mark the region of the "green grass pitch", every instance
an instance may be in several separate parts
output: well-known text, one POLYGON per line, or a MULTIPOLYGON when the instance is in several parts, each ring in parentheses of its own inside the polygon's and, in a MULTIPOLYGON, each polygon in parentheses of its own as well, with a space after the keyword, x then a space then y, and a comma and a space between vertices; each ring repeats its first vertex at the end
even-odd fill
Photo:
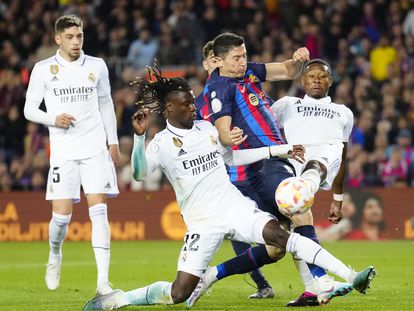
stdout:
MULTIPOLYGON (((93 253, 89 243, 73 243, 65 242, 60 289, 53 292, 48 291, 44 284, 45 263, 48 253, 48 243, 0 243, 0 311, 34 310, 80 310, 85 302, 94 295, 96 275, 93 253)), ((390 241, 388 242, 344 242, 326 243, 325 247, 346 263, 358 270, 372 264, 376 267, 378 274, 374 280, 372 288, 367 295, 362 295, 354 291, 345 297, 335 298, 329 305, 321 307, 325 310, 414 310, 414 241, 390 241)), ((171 281, 175 278, 177 257, 181 246, 181 242, 161 241, 145 241, 143 242, 113 242, 110 274, 114 287, 128 290, 144 286, 159 280, 171 281)), ((247 296, 256 290, 245 282, 252 282, 248 276, 233 276, 214 284, 212 295, 203 297, 192 310, 282 310, 287 301, 297 297, 303 289, 289 254, 278 263, 267 266, 262 270, 276 291, 275 299, 257 300, 248 300, 247 296)), ((121 310, 185 310, 184 303, 173 306, 132 306, 121 310)), ((229 242, 225 242, 211 264, 216 264, 234 255, 229 242)))

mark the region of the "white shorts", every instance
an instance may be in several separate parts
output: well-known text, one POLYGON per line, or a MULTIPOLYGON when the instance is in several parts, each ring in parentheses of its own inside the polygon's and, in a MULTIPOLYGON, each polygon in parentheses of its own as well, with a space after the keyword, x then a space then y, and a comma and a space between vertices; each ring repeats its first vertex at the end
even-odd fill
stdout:
POLYGON ((106 194, 112 197, 119 194, 117 183, 115 168, 108 151, 105 150, 89 158, 78 160, 73 160, 51 159, 46 192, 46 200, 72 199, 74 203, 80 202, 80 187, 82 187, 85 194, 106 194))
POLYGON ((250 199, 244 198, 247 200, 236 200, 232 206, 227 206, 227 210, 225 214, 206 225, 200 225, 198 229, 193 226, 193 230, 187 232, 184 239, 184 244, 181 250, 178 260, 178 271, 186 272, 200 277, 208 266, 210 262, 221 245, 224 239, 228 239, 251 243, 265 244, 263 237, 263 228, 269 221, 275 218, 271 215, 258 209, 256 203, 250 199))
POLYGON ((325 179, 321 184, 320 188, 326 190, 330 190, 332 186, 333 181, 338 173, 339 171, 342 160, 343 143, 338 144, 323 144, 315 146, 305 146, 305 158, 306 162, 302 164, 297 161, 290 159, 290 161, 295 168, 296 176, 300 176, 308 161, 312 160, 316 160, 324 164, 327 169, 327 175, 325 179))

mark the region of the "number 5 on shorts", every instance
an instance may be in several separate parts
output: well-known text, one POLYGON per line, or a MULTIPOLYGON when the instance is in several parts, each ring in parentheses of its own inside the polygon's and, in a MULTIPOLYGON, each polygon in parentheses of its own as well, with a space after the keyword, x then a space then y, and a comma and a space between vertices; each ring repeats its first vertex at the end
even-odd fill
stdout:
POLYGON ((58 172, 59 168, 60 167, 53 167, 52 174, 53 178, 52 176, 52 181, 55 183, 59 183, 60 181, 60 173, 58 172))

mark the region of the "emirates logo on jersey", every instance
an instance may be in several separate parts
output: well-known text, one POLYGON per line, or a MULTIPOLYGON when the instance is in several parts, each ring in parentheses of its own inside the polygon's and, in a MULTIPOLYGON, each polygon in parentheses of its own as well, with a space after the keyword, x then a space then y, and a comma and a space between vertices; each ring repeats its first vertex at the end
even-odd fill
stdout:
POLYGON ((55 75, 59 72, 59 68, 58 65, 50 65, 50 70, 51 74, 55 75))
POLYGON ((89 73, 88 78, 89 81, 94 82, 95 82, 96 79, 93 73, 89 73))
POLYGON ((183 143, 179 138, 173 137, 173 141, 174 145, 178 148, 181 148, 183 145, 183 143))

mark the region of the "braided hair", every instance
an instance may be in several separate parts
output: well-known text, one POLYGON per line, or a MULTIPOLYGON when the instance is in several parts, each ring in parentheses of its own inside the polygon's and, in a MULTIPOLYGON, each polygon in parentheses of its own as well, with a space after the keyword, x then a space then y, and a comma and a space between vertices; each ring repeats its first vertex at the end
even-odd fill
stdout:
POLYGON ((148 79, 143 78, 139 78, 131 83, 130 85, 136 87, 137 101, 135 104, 138 105, 139 109, 144 108, 149 108, 151 112, 156 112, 161 113, 164 111, 166 103, 166 99, 169 94, 174 91, 191 91, 190 87, 185 79, 177 77, 171 78, 166 78, 162 76, 161 68, 156 60, 153 66, 147 66, 146 69, 148 73, 148 79))

